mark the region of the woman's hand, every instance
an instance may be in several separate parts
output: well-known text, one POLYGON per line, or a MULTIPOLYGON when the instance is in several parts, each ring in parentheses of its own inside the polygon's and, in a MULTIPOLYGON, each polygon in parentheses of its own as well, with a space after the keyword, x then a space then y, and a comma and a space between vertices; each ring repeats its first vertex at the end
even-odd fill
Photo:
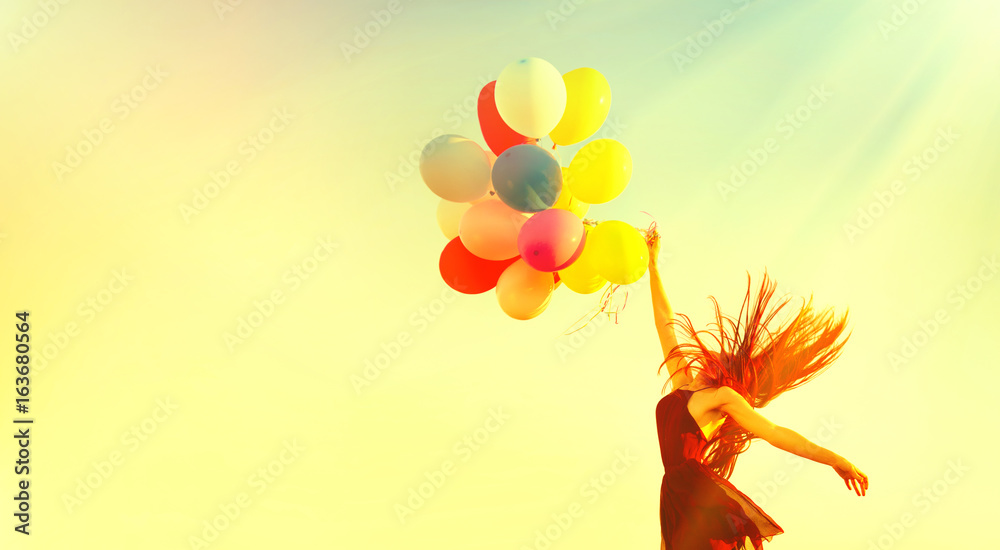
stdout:
POLYGON ((660 246, 660 234, 654 229, 646 234, 646 242, 648 250, 649 262, 649 266, 652 267, 656 265, 658 255, 660 246))
POLYGON ((849 490, 853 490, 860 496, 864 496, 869 485, 868 476, 859 470, 851 463, 842 457, 831 466, 845 482, 849 490))

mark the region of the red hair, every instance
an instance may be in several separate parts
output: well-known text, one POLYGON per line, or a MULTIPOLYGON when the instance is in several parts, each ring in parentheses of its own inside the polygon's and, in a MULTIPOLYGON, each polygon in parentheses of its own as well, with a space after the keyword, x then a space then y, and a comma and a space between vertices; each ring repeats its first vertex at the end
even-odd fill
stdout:
MULTIPOLYGON (((715 297, 709 296, 715 307, 716 322, 711 324, 712 330, 696 331, 689 317, 680 313, 674 321, 692 342, 676 345, 661 364, 658 373, 669 360, 679 357, 688 364, 671 375, 667 382, 681 372, 690 374, 694 365, 713 387, 728 386, 740 394, 754 408, 762 407, 784 392, 804 384, 822 372, 837 359, 850 334, 838 342, 846 327, 847 313, 836 319, 831 307, 818 312, 813 309, 811 296, 790 321, 773 332, 767 327, 778 313, 788 304, 790 298, 784 298, 777 306, 770 307, 776 284, 769 279, 766 270, 755 303, 750 303, 750 276, 748 271, 748 289, 738 318, 723 316, 715 297), (710 336, 718 351, 709 348, 705 341, 710 336)), ((737 456, 746 450, 752 440, 759 437, 744 429, 728 416, 709 442, 704 464, 727 480, 732 473, 737 456)))

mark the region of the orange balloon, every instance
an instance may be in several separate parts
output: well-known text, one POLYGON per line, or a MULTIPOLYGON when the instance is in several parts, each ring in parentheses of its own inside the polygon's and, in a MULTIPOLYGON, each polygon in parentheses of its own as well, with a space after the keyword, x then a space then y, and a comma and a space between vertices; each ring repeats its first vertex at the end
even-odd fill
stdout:
POLYGON ((522 259, 518 259, 504 270, 497 282, 496 288, 497 298, 502 310, 510 317, 519 320, 527 320, 538 316, 547 308, 556 285, 553 273, 538 271, 532 268, 522 259))
POLYGON ((473 254, 484 259, 497 261, 519 256, 517 237, 521 228, 529 218, 504 203, 498 197, 472 205, 461 217, 458 234, 464 246, 473 254))

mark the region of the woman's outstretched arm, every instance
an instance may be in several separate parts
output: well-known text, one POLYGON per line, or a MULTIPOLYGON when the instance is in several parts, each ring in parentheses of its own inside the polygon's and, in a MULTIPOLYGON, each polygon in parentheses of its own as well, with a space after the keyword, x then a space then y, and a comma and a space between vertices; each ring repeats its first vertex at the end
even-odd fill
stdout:
MULTIPOLYGON (((674 313, 666 296, 657 263, 659 248, 659 234, 654 231, 647 236, 647 244, 649 251, 649 265, 651 297, 655 323, 664 357, 665 359, 678 343, 673 325, 674 313)), ((681 358, 675 357, 666 363, 669 375, 673 376, 675 372, 686 365, 681 358)), ((691 381, 690 377, 682 373, 673 378, 673 387, 679 387, 691 381)))
POLYGON ((728 415, 742 427, 782 450, 822 464, 831 466, 845 482, 849 490, 854 490, 860 497, 866 493, 868 486, 868 477, 843 457, 810 441, 793 430, 775 424, 752 408, 740 394, 726 385, 719 389, 718 395, 722 402, 720 410, 728 415))

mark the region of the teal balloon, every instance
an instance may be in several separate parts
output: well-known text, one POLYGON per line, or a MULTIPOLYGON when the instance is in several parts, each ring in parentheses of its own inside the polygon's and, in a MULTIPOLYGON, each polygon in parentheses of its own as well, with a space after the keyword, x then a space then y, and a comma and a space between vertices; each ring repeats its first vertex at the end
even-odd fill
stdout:
POLYGON ((533 144, 523 144, 508 148, 497 158, 492 169, 492 182, 496 193, 501 200, 515 211, 532 213, 543 211, 553 206, 561 193, 563 182, 561 168, 557 159, 540 146, 533 144))

